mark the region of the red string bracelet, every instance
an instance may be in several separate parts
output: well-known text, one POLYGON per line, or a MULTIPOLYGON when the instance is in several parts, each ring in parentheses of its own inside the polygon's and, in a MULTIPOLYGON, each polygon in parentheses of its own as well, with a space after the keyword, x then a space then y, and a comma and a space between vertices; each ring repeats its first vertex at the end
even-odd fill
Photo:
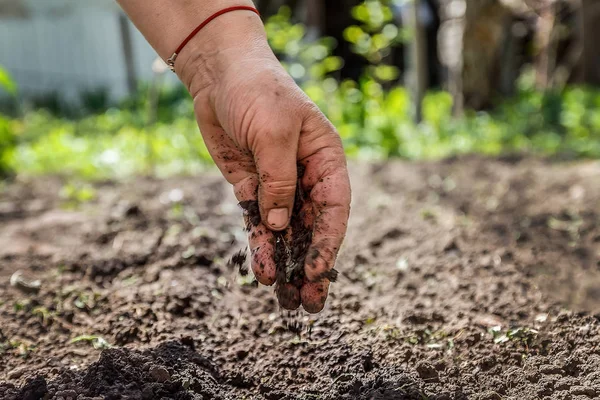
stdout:
POLYGON ((167 59, 167 64, 173 73, 176 69, 174 68, 177 57, 181 51, 195 35, 203 29, 207 25, 212 21, 218 17, 226 13, 234 11, 242 10, 251 11, 255 13, 260 16, 259 12, 256 8, 249 6, 233 6, 221 10, 215 13, 209 17, 204 21, 195 29, 189 34, 180 45, 169 59, 167 59))

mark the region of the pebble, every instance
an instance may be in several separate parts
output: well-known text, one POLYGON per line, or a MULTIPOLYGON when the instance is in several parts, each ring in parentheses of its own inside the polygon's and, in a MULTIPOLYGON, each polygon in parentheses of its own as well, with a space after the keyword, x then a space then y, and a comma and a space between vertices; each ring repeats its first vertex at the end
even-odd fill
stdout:
POLYGON ((8 371, 7 378, 10 379, 17 379, 21 377, 27 369, 25 366, 20 366, 22 367, 18 367, 9 372, 8 371))
POLYGON ((241 349, 236 351, 236 356, 238 360, 242 360, 247 357, 248 353, 248 351, 244 349, 241 349))
POLYGON ((573 395, 585 395, 592 398, 595 398, 597 393, 595 389, 591 387, 579 386, 574 386, 570 388, 570 393, 573 395))
POLYGON ((480 395, 479 400, 502 400, 502 398, 497 392, 493 391, 488 391, 480 395))
POLYGON ((60 398, 61 397, 65 399, 66 400, 74 400, 76 399, 78 395, 76 391, 74 390, 65 390, 61 391, 58 391, 55 396, 60 398))
POLYGON ((166 368, 159 366, 152 366, 149 371, 151 377, 156 381, 160 383, 163 383, 169 380, 171 377, 169 373, 166 368))
POLYGON ((417 372, 421 378, 426 380, 431 379, 437 378, 438 376, 438 372, 433 365, 427 362, 421 362, 417 364, 416 369, 417 372))

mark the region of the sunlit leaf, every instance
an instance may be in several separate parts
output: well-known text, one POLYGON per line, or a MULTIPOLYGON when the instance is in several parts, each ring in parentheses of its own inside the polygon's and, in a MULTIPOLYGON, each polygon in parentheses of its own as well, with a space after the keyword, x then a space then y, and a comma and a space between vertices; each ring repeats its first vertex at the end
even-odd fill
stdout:
POLYGON ((9 74, 8 71, 0 66, 0 88, 2 88, 7 92, 12 95, 15 95, 17 92, 17 86, 16 84, 9 74))

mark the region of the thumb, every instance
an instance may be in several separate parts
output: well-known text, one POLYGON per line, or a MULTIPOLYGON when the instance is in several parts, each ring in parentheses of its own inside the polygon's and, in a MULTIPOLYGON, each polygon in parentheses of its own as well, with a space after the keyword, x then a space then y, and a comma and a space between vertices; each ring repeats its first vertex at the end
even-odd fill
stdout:
POLYGON ((258 200, 263 223, 272 230, 277 231, 284 230, 288 226, 293 209, 297 182, 297 158, 298 134, 282 135, 281 133, 277 135, 264 135, 260 144, 254 151, 255 163, 258 171, 259 179, 258 200))

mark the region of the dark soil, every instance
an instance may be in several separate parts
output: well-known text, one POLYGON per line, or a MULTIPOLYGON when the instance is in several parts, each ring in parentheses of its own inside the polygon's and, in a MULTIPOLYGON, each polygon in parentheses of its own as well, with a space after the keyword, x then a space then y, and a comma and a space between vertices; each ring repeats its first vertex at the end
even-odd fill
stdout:
POLYGON ((246 233, 232 192, 218 176, 96 184, 97 199, 72 210, 59 197, 61 181, 47 178, 11 183, 0 189, 0 399, 479 399, 599 399, 600 393, 600 164, 593 162, 567 164, 528 159, 493 160, 478 158, 463 158, 435 163, 393 163, 352 166, 354 199, 348 237, 336 268, 340 271, 337 283, 332 284, 327 307, 320 315, 281 311, 272 289, 258 286, 251 275, 241 275, 248 262, 242 252, 246 233))

